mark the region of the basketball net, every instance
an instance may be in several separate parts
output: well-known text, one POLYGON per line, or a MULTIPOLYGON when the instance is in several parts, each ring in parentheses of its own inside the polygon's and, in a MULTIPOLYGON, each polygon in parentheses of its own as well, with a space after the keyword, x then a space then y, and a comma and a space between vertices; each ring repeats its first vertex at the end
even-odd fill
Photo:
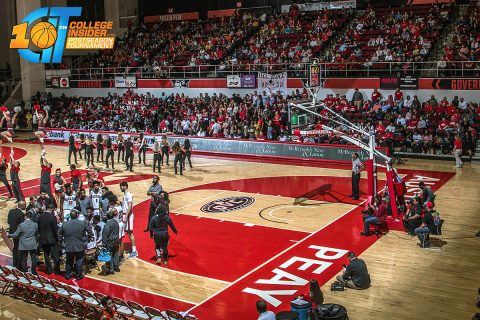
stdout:
POLYGON ((387 183, 386 187, 390 196, 390 201, 392 212, 392 217, 398 221, 398 210, 396 198, 395 185, 394 183, 397 176, 393 169, 391 158, 376 149, 375 134, 370 132, 346 119, 341 115, 327 106, 322 102, 317 101, 317 96, 320 88, 305 87, 313 100, 309 102, 289 103, 289 115, 291 115, 291 108, 294 107, 311 114, 322 119, 339 126, 346 127, 349 132, 353 132, 358 134, 362 137, 368 137, 368 144, 360 139, 338 130, 328 125, 316 125, 315 130, 306 130, 296 129, 291 132, 296 136, 312 136, 333 133, 352 144, 368 152, 370 157, 366 162, 368 186, 368 201, 371 203, 378 192, 377 187, 377 168, 381 167, 386 169, 387 183), (326 115, 322 115, 316 111, 319 107, 327 111, 326 115), (379 160, 384 162, 384 164, 378 163, 379 160))

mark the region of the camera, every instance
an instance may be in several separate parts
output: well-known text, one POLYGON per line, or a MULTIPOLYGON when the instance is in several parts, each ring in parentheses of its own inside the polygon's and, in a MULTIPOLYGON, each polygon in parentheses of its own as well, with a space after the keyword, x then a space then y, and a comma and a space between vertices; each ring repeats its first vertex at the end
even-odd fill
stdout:
POLYGON ((345 286, 339 281, 336 281, 331 284, 331 291, 343 291, 345 290, 345 286))

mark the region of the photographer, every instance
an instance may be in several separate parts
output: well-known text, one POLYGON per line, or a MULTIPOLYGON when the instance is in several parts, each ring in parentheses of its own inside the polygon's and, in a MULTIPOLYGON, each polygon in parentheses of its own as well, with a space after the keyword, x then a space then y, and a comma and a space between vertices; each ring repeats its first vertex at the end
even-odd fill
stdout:
POLYGON ((369 229, 371 224, 375 224, 376 223, 387 215, 387 210, 386 201, 383 201, 381 197, 377 195, 375 198, 375 204, 370 204, 368 209, 362 211, 363 215, 364 225, 364 231, 359 234, 366 236, 370 235, 369 229))
POLYGON ((371 284, 371 280, 365 262, 357 257, 354 252, 349 252, 348 255, 349 262, 348 266, 344 266, 344 271, 342 275, 339 275, 335 278, 345 286, 352 289, 359 289, 359 290, 368 288, 371 284))
POLYGON ((423 210, 423 203, 419 197, 415 197, 409 201, 410 206, 408 210, 402 221, 404 226, 409 235, 415 236, 415 229, 421 225, 422 221, 421 217, 423 210))

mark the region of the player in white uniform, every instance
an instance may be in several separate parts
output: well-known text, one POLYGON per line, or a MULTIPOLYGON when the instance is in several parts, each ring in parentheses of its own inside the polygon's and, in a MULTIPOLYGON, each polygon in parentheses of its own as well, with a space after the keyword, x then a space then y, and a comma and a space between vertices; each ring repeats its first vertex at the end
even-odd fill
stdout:
POLYGON ((70 220, 70 214, 77 204, 76 195, 73 191, 70 183, 65 183, 64 186, 65 192, 61 194, 60 199, 60 211, 63 215, 63 221, 65 222, 70 220))
POLYGON ((128 191, 128 183, 124 181, 120 183, 120 188, 124 195, 123 197, 122 204, 123 216, 124 214, 123 220, 125 224, 125 231, 129 238, 132 246, 132 250, 128 258, 133 258, 138 256, 135 239, 133 232, 134 215, 132 211, 133 205, 133 197, 132 193, 128 191))
POLYGON ((100 188, 100 184, 96 179, 93 183, 93 189, 90 190, 90 196, 92 204, 92 206, 94 210, 94 215, 100 215, 100 208, 102 197, 102 192, 100 188))

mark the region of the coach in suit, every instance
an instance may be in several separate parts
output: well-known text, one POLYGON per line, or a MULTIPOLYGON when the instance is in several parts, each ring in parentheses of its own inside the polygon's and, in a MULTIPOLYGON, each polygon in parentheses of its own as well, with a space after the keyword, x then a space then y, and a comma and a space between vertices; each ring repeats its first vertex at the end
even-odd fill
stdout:
MULTIPOLYGON (((17 208, 12 209, 9 211, 7 221, 9 225, 9 233, 15 233, 19 226, 25 219, 25 214, 26 204, 24 201, 20 201, 17 206, 17 208)), ((21 271, 21 262, 19 250, 19 239, 13 239, 13 251, 12 249, 13 266, 21 271)))
POLYGON ((39 216, 38 220, 39 238, 39 242, 43 250, 46 267, 46 272, 49 276, 52 272, 51 260, 53 260, 55 274, 60 274, 60 261, 58 241, 58 229, 57 220, 54 214, 55 205, 52 203, 47 205, 47 210, 39 216))
POLYGON ((27 260, 29 254, 31 259, 32 264, 31 269, 31 273, 36 275, 37 259, 37 241, 39 236, 37 223, 36 223, 31 220, 32 214, 28 211, 25 216, 25 221, 20 224, 17 229, 13 234, 9 234, 9 236, 15 239, 19 239, 19 248, 21 260, 21 271, 28 272, 27 260))
POLYGON ((107 221, 104 226, 102 232, 102 242, 103 246, 109 250, 111 255, 111 260, 108 264, 106 272, 106 275, 113 274, 116 272, 120 272, 119 265, 119 260, 118 251, 120 242, 119 233, 119 224, 117 218, 115 217, 119 214, 115 208, 108 212, 107 213, 107 221))
POLYGON ((82 268, 84 256, 84 252, 89 239, 93 237, 92 232, 85 221, 77 220, 79 212, 76 210, 72 210, 71 215, 71 220, 63 223, 58 232, 60 239, 63 239, 65 245, 66 257, 65 280, 70 280, 74 262, 76 262, 76 279, 79 280, 83 278, 82 268))

